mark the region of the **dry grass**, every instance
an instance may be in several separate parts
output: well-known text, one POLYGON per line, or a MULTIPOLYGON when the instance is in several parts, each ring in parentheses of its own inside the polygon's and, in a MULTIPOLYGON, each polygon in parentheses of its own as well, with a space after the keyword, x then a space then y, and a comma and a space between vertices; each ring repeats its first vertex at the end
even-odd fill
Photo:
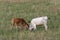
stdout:
POLYGON ((60 40, 60 0, 7 0, 9 1, 5 0, 1 0, 3 1, 0 0, 0 36, 0 40, 60 40), (10 29, 11 19, 14 17, 19 17, 20 18, 21 17, 25 19, 29 24, 31 20, 31 19, 37 17, 46 15, 50 18, 48 21, 48 29, 49 30, 45 31, 43 26, 38 26, 36 31, 34 31, 30 32, 29 30, 25 30, 19 31, 20 30, 15 28, 15 27, 12 29, 10 29))

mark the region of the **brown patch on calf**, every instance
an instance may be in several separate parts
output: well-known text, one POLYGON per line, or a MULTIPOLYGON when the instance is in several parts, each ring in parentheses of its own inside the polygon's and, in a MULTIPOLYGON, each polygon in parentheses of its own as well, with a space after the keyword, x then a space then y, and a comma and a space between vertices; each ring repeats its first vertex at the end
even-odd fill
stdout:
POLYGON ((21 28, 24 28, 28 29, 29 26, 26 21, 22 18, 12 18, 11 23, 12 26, 16 25, 16 29, 19 25, 21 28))

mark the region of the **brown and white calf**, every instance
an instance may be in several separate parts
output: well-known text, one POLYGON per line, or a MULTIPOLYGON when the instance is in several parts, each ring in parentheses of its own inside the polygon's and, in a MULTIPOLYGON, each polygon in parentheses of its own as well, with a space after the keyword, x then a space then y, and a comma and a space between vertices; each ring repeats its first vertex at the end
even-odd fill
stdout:
POLYGON ((13 26, 15 25, 17 29, 18 25, 19 27, 28 29, 29 27, 28 23, 22 18, 12 18, 11 23, 12 27, 13 26))

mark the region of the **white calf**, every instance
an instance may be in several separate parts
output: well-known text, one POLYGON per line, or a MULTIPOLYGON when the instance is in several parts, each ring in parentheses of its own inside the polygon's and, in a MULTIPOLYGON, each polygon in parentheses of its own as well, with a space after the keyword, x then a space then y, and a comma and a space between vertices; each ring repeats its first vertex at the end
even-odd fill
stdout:
POLYGON ((33 30, 32 29, 36 30, 36 25, 42 25, 43 24, 45 28, 46 31, 48 26, 47 25, 48 17, 47 16, 43 16, 41 17, 40 17, 32 19, 29 27, 29 30, 33 30))

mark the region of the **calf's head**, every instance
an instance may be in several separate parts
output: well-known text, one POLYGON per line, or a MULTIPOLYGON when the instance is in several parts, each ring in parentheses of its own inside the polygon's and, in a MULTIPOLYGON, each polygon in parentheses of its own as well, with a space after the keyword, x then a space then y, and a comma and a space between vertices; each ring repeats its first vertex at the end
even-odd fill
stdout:
POLYGON ((26 22, 25 27, 27 29, 29 29, 29 26, 26 22))

